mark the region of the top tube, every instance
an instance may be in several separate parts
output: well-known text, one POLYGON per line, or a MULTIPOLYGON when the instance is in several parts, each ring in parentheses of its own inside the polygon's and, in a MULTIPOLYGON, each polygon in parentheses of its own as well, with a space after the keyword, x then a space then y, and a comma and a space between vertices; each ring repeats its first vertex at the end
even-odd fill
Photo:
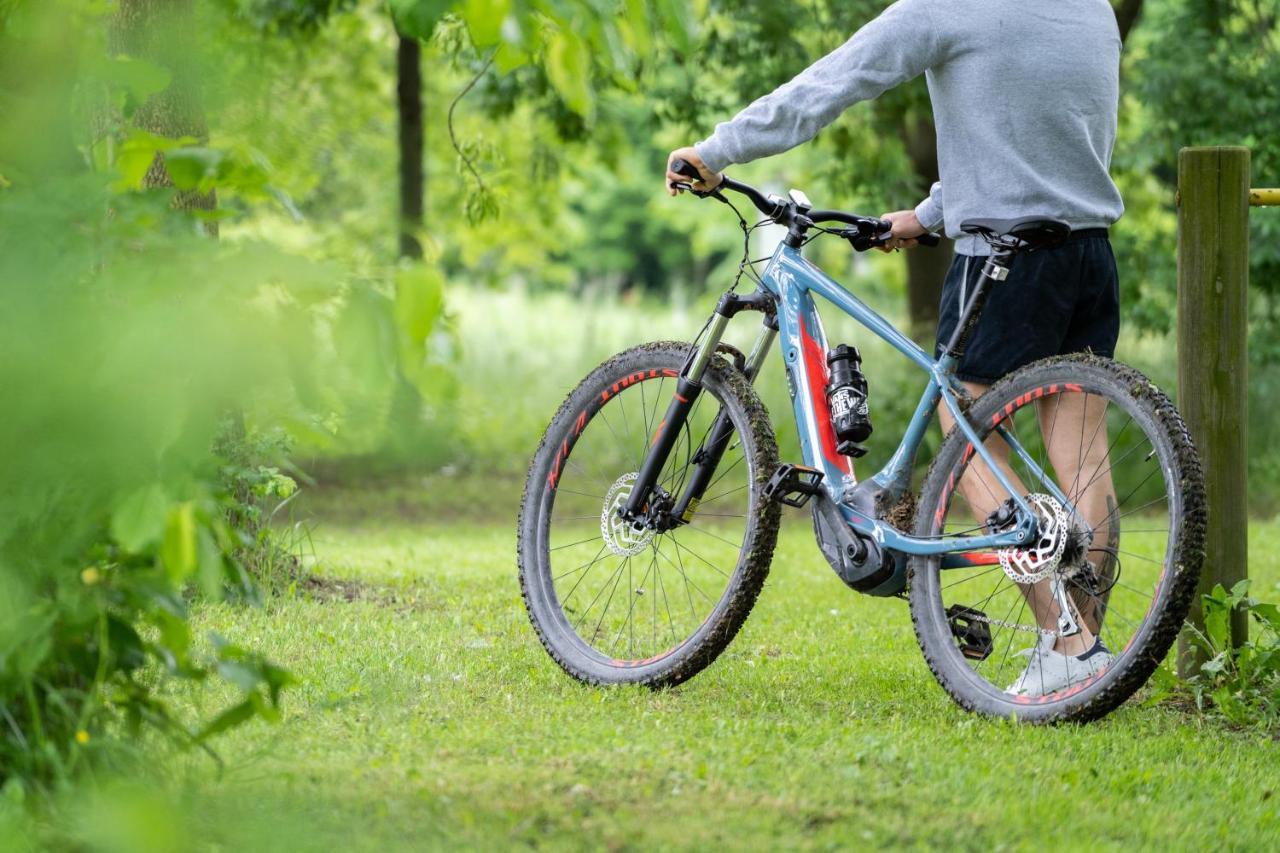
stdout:
POLYGON ((927 352, 864 302, 850 292, 802 255, 799 250, 780 243, 762 277, 763 285, 775 296, 781 296, 780 281, 785 280, 803 290, 819 294, 914 362, 925 371, 933 373, 937 364, 927 352))

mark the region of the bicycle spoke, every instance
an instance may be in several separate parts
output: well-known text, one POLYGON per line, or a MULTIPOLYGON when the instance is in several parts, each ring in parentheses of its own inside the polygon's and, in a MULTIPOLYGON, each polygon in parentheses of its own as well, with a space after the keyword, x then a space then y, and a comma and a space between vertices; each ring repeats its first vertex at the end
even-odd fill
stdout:
POLYGON ((741 549, 741 543, 734 543, 729 540, 698 527, 693 523, 686 525, 686 529, 701 533, 708 536, 716 539, 736 549, 741 549))
POLYGON ((604 505, 608 490, 627 498, 625 475, 638 473, 671 397, 665 374, 646 377, 611 393, 578 431, 577 438, 565 459, 554 495, 550 541, 543 546, 548 559, 557 562, 549 576, 572 628, 587 645, 611 659, 649 660, 677 647, 710 617, 731 583, 751 524, 749 489, 753 486, 745 449, 735 427, 718 443, 711 438, 724 404, 713 390, 705 388, 678 431, 656 483, 671 502, 682 497, 694 470, 694 450, 721 454, 705 492, 713 502, 696 516, 701 523, 680 525, 662 534, 609 523, 611 508, 604 505), (687 547, 688 539, 705 540, 710 546, 687 547), (732 561, 717 556, 732 547, 732 561))
MULTIPOLYGON (((672 539, 672 543, 675 547, 678 554, 683 551, 687 552, 698 559, 709 567, 716 571, 721 571, 696 553, 672 539)), ((711 602, 715 600, 705 593, 697 584, 690 579, 682 567, 681 573, 689 584, 711 602)), ((662 556, 669 561, 671 560, 664 553, 662 556)), ((658 554, 662 554, 660 548, 658 554)), ((729 576, 725 575, 726 579, 729 576)), ((723 576, 724 573, 720 572, 723 576)))
POLYGON ((579 567, 554 576, 552 580, 557 580, 588 568, 596 563, 607 548, 608 547, 603 544, 593 559, 579 567))
POLYGON ((549 549, 550 553, 561 550, 601 539, 601 536, 595 536, 586 539, 549 549))
POLYGON ((718 500, 729 495, 748 488, 745 484, 736 488, 720 494, 713 498, 707 499, 701 502, 704 505, 718 500))
MULTIPOLYGON (((1113 657, 1103 664, 1109 667, 1140 633, 1149 617, 1177 527, 1159 521, 1160 514, 1169 514, 1170 488, 1165 468, 1155 460, 1158 434, 1136 416, 1127 399, 1099 390, 1079 391, 1063 380, 1063 390, 1048 398, 1034 396, 1035 408, 1022 401, 1000 418, 1010 449, 1016 442, 1027 455, 1011 452, 1005 470, 1025 483, 1028 493, 1055 494, 1049 484, 1056 482, 1075 513, 1067 516, 1069 523, 1083 525, 1084 545, 1066 569, 1052 568, 1033 583, 1014 583, 999 566, 952 567, 944 571, 963 573, 948 580, 938 576, 935 587, 943 609, 960 605, 978 612, 974 621, 987 623, 992 647, 983 660, 965 659, 997 694, 1024 677, 1010 672, 1020 659, 1014 654, 1015 634, 1032 633, 1036 641, 1024 672, 1028 694, 1055 696, 1067 686, 1085 683, 1099 672, 1099 666, 1081 663, 1081 640, 1055 639, 1052 653, 1035 651, 1058 635, 1059 597, 1064 591, 1089 644, 1095 635, 1113 657), (1124 526, 1123 518, 1149 515, 1153 522, 1124 526), (1024 425, 1023 412, 1038 411, 1033 429, 1024 425), (1065 591, 1050 590, 1053 583, 1065 583, 1065 591), (1034 476, 1036 459, 1043 477, 1034 476), (1019 590, 1011 601, 1006 590, 1019 590)), ((961 443, 953 475, 961 487, 950 490, 936 537, 959 537, 982 528, 983 515, 974 508, 996 498, 991 472, 976 453, 965 460, 961 443)), ((980 423, 978 439, 987 440, 995 428, 980 423)), ((942 557, 930 560, 931 572, 942 573, 942 557)))

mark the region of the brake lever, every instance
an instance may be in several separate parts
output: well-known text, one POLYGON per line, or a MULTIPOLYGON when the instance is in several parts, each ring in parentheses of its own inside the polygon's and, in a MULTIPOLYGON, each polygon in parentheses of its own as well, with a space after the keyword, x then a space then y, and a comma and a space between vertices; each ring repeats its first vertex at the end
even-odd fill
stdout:
POLYGON ((880 241, 874 235, 863 232, 860 228, 853 227, 840 230, 838 234, 849 242, 854 251, 861 253, 881 244, 884 241, 880 241))
MULTIPOLYGON (((863 252, 873 248, 883 247, 893 235, 889 231, 879 235, 867 234, 854 227, 840 232, 841 236, 845 237, 857 252, 863 252)), ((935 247, 939 245, 940 239, 936 234, 927 233, 915 238, 918 246, 927 247, 935 247)))
POLYGON ((702 191, 695 189, 691 183, 687 182, 670 182, 669 186, 674 189, 684 190, 689 192, 699 198, 714 198, 727 204, 729 203, 727 198, 725 198, 718 188, 708 191, 702 191))

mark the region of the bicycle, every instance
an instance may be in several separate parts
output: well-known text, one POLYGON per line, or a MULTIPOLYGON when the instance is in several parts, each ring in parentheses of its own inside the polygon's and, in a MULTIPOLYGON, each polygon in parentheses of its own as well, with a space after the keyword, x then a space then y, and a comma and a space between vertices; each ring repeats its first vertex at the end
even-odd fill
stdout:
MULTIPOLYGON (((784 505, 810 506, 819 550, 847 585, 865 595, 907 597, 919 646, 937 681, 961 707, 982 714, 1042 722, 1097 719, 1120 705, 1145 683, 1176 639, 1199 581, 1206 513, 1199 459, 1182 419, 1169 399, 1137 369, 1089 354, 1044 359, 1015 371, 973 401, 953 374, 984 306, 1019 255, 1063 242, 1068 226, 1048 218, 968 221, 961 230, 984 237, 992 249, 950 341, 936 359, 803 256, 803 245, 823 235, 839 236, 860 252, 885 243, 890 224, 876 218, 814 208, 801 191, 774 197, 727 177, 713 192, 696 192, 691 182, 674 185, 730 205, 745 234, 739 275, 693 343, 655 342, 625 350, 594 369, 561 404, 532 459, 518 522, 519 571, 524 602, 547 653, 572 677, 591 684, 676 685, 704 670, 725 649, 747 618, 767 576, 784 505), (889 463, 867 480, 856 479, 852 460, 863 452, 846 405, 832 413, 834 366, 846 350, 829 351, 813 297, 819 295, 908 358, 929 377, 912 417, 889 463), (779 336, 804 462, 780 464, 773 428, 752 384, 779 336), (1019 654, 1029 658, 1090 634, 1109 651, 1097 670, 1068 655, 1066 686, 1039 691, 1017 679, 1019 654), (915 495, 911 481, 917 453, 939 405, 955 420, 915 495), (743 311, 763 314, 761 329, 749 354, 721 342, 729 322, 743 311), (786 236, 767 260, 750 261, 750 233, 768 222, 786 227, 786 236), (1056 434, 1058 412, 1082 409, 1080 436, 1056 434), (764 217, 752 227, 724 192, 745 196, 764 217), (744 274, 757 284, 750 295, 736 292, 744 274)), ((673 171, 696 180, 696 169, 678 160, 673 171)))

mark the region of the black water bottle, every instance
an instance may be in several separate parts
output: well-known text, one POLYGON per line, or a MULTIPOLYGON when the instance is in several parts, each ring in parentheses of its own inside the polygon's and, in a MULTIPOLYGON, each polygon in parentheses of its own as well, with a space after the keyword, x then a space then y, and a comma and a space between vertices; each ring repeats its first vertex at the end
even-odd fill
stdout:
POLYGON ((861 357, 856 347, 841 344, 828 353, 829 381, 827 388, 827 400, 831 415, 832 425, 838 441, 837 452, 854 458, 863 456, 867 451, 860 444, 872 435, 868 404, 868 385, 860 369, 861 357))

